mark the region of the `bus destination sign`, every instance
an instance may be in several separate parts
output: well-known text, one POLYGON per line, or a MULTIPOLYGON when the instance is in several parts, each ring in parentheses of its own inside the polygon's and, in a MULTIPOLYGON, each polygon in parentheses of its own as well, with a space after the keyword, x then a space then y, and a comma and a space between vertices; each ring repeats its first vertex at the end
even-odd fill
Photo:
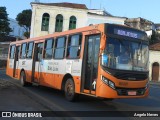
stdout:
POLYGON ((125 36, 127 37, 138 38, 138 34, 134 32, 130 31, 128 31, 120 29, 114 29, 114 34, 125 36))

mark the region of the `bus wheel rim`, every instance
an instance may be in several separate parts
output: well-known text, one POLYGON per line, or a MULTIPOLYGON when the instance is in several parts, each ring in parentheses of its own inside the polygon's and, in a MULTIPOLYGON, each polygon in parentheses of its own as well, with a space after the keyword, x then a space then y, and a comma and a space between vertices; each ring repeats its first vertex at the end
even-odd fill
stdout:
POLYGON ((66 88, 67 94, 68 96, 72 96, 73 94, 73 87, 71 83, 69 82, 67 85, 67 90, 66 88))

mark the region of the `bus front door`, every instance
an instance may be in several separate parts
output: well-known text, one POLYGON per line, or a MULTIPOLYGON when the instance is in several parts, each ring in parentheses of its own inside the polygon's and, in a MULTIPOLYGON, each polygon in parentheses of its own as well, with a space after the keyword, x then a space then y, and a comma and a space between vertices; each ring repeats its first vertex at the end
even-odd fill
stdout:
POLYGON ((19 56, 20 46, 16 46, 15 51, 15 55, 14 64, 13 77, 17 77, 18 73, 18 69, 19 61, 19 56))
POLYGON ((43 56, 43 52, 42 54, 43 50, 43 44, 45 43, 35 43, 34 54, 32 66, 32 81, 33 83, 37 83, 37 85, 40 81, 41 77, 42 67, 41 63, 43 56))
POLYGON ((82 82, 82 86, 81 90, 84 92, 87 91, 91 94, 95 94, 96 87, 96 83, 98 71, 98 58, 100 42, 100 35, 91 35, 93 36, 88 36, 85 44, 84 61, 85 63, 83 67, 84 74, 83 77, 84 75, 82 82))

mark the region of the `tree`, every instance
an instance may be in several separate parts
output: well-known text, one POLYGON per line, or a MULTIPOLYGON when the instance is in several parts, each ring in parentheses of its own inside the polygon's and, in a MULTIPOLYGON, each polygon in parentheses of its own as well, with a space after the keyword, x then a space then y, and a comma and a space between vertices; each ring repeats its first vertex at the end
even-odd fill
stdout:
POLYGON ((10 22, 9 24, 8 15, 6 9, 6 7, 0 7, 0 37, 3 37, 9 35, 9 32, 13 31, 12 30, 9 26, 10 22))
POLYGON ((158 43, 156 42, 160 42, 160 33, 159 33, 155 31, 154 30, 151 36, 151 38, 149 42, 150 46, 152 44, 158 43))
POLYGON ((17 15, 16 19, 18 22, 18 23, 20 26, 25 28, 26 30, 26 32, 24 34, 25 37, 29 38, 30 30, 31 22, 32 10, 30 9, 26 9, 28 10, 23 10, 22 12, 17 15))

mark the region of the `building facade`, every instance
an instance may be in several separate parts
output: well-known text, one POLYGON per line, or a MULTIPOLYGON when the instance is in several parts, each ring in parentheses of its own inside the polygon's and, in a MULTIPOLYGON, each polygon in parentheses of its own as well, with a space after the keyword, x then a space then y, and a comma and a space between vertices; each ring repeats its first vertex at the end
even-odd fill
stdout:
POLYGON ((84 27, 92 24, 105 23, 109 23, 124 24, 124 21, 127 19, 123 17, 117 17, 113 16, 104 10, 99 10, 95 9, 93 10, 89 10, 84 4, 66 3, 31 3, 32 9, 32 13, 31 32, 30 36, 31 38, 34 37, 43 36, 48 34, 52 34, 52 33, 64 31, 77 28, 84 27))
POLYGON ((155 43, 157 44, 154 44, 150 46, 149 57, 149 79, 152 81, 160 82, 160 43, 155 43))
POLYGON ((155 24, 152 22, 146 19, 140 17, 138 18, 128 18, 125 20, 125 24, 131 27, 141 30, 146 32, 148 37, 150 38, 153 33, 154 30, 155 32, 155 24))

